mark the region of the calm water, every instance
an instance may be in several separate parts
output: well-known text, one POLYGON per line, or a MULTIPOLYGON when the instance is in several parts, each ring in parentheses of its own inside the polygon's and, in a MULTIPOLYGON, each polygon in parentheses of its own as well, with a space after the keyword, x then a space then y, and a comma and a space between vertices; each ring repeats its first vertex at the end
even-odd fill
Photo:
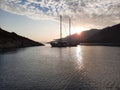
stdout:
POLYGON ((69 48, 52 48, 48 46, 44 46, 46 47, 36 47, 20 49, 4 53, 0 53, 0 90, 120 90, 120 47, 114 47, 94 46, 81 46, 69 48))

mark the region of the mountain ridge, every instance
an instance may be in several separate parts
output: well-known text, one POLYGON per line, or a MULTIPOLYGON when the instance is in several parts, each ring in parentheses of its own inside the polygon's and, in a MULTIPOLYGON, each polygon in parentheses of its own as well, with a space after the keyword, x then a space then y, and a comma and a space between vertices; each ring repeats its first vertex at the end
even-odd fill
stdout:
POLYGON ((24 47, 37 46, 44 46, 44 44, 37 42, 25 37, 19 35, 14 32, 9 32, 5 30, 4 31, 1 27, 0 29, 0 49, 5 49, 18 48, 24 47))
POLYGON ((93 29, 81 32, 80 34, 74 34, 70 36, 64 37, 67 38, 71 38, 72 41, 74 41, 74 43, 79 43, 84 45, 88 44, 87 45, 93 44, 94 45, 107 45, 116 46, 120 46, 120 24, 115 24, 117 25, 107 27, 102 29, 93 29))

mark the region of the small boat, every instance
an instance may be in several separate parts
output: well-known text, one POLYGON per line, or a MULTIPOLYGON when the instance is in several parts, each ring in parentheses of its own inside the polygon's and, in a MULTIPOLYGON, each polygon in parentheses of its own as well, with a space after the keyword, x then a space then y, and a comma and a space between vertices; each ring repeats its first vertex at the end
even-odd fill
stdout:
POLYGON ((69 17, 69 39, 65 40, 66 39, 62 38, 62 16, 60 14, 60 39, 55 39, 55 40, 50 42, 52 48, 53 47, 71 47, 79 45, 77 44, 79 43, 74 43, 72 42, 70 37, 71 33, 71 19, 69 17))

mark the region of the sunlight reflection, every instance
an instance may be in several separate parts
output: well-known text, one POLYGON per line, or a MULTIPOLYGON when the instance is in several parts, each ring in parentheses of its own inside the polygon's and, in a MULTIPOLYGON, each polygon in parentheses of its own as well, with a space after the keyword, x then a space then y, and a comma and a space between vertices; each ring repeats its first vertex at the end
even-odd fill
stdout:
POLYGON ((78 45, 76 49, 76 53, 77 61, 77 69, 82 69, 83 67, 83 60, 82 53, 81 46, 78 45))

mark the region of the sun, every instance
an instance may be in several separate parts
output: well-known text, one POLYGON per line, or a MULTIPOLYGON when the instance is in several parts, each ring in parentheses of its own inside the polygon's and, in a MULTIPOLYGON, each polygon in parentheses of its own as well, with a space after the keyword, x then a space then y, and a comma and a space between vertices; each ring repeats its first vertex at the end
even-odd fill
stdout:
POLYGON ((71 34, 75 34, 75 33, 79 34, 83 31, 88 30, 86 28, 82 27, 72 27, 71 30, 71 34))
MULTIPOLYGON (((81 34, 82 31, 89 30, 89 28, 78 26, 74 27, 71 27, 71 35, 74 34, 81 34)), ((69 28, 67 28, 67 29, 63 31, 63 37, 64 37, 69 35, 69 28)))

